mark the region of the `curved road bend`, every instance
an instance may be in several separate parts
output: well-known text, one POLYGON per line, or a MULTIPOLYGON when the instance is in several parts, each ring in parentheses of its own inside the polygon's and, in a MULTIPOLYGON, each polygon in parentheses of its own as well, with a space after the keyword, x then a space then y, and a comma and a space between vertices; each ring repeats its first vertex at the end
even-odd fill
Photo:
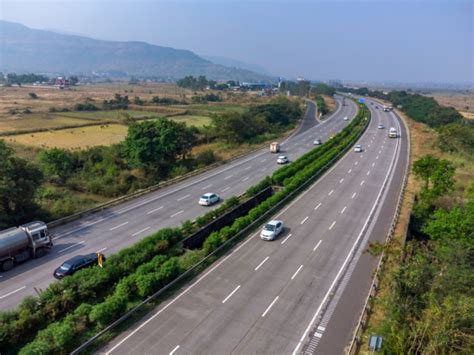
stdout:
MULTIPOLYGON (((186 220, 191 220, 206 212, 207 208, 197 205, 197 199, 205 192, 216 192, 225 198, 243 193, 246 189, 277 169, 276 156, 264 148, 237 160, 176 184, 172 185, 56 228, 51 231, 55 237, 53 249, 48 255, 40 259, 27 261, 8 272, 0 272, 0 309, 10 309, 17 305, 25 296, 35 294, 34 288, 45 289, 54 279, 52 275, 54 269, 71 256, 101 251, 107 255, 115 252, 164 227, 177 226, 186 220)), ((309 103, 299 129, 282 144, 283 154, 294 160, 312 148, 312 143, 315 138, 327 139, 329 135, 342 129, 349 122, 343 120, 343 116, 354 117, 357 109, 356 104, 350 103, 346 106, 339 105, 336 111, 322 123, 315 120, 315 104, 309 103)))
MULTIPOLYGON (((392 115, 372 108, 373 118, 369 127, 360 140, 364 153, 348 152, 334 167, 275 217, 286 222, 286 231, 274 242, 263 242, 255 233, 205 272, 198 280, 179 291, 174 298, 158 306, 155 311, 113 341, 100 352, 108 354, 193 354, 263 353, 280 354, 300 353, 308 340, 308 336, 324 306, 330 299, 339 280, 352 277, 345 273, 353 252, 364 249, 363 243, 367 237, 366 228, 373 228, 387 221, 377 218, 377 209, 398 196, 396 189, 390 189, 388 194, 383 193, 385 185, 389 187, 403 177, 407 143, 405 131, 400 139, 388 139, 388 126, 400 127, 399 119, 392 115), (378 123, 383 123, 387 129, 377 129, 378 123)), ((370 279, 370 274, 360 275, 364 281, 370 279)), ((360 310, 352 309, 352 314, 358 315, 360 310)))

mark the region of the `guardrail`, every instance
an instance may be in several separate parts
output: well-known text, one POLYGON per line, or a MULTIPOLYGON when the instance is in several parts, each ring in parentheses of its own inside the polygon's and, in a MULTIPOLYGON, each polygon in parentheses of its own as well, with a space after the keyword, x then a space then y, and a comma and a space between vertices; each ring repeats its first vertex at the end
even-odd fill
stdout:
MULTIPOLYGON (((347 349, 346 354, 357 354, 360 349, 360 346, 362 342, 362 335, 367 326, 368 319, 370 316, 372 308, 372 300, 375 298, 385 262, 386 258, 385 252, 383 251, 374 274, 374 277, 369 290, 369 293, 365 301, 364 306, 354 331, 350 345, 347 349)), ((400 215, 410 172, 409 170, 411 157, 410 151, 411 145, 410 133, 406 122, 397 114, 405 127, 407 133, 408 147, 408 157, 405 168, 405 175, 402 183, 402 187, 398 198, 396 211, 392 219, 392 221, 386 240, 387 243, 391 240, 394 234, 400 215)), ((407 231, 408 225, 407 225, 404 232, 405 234, 407 231)))
POLYGON ((179 285, 179 283, 188 280, 197 275, 201 267, 211 265, 207 262, 212 261, 214 257, 229 250, 231 246, 235 245, 238 241, 258 226, 269 216, 280 210, 283 206, 294 198, 328 170, 331 166, 350 150, 353 145, 364 133, 368 128, 371 118, 368 118, 364 129, 340 152, 305 182, 258 218, 211 253, 205 257, 185 272, 137 305, 111 324, 95 335, 73 351, 72 350, 71 355, 79 354, 90 346, 103 336, 121 324, 143 308, 143 307, 159 297, 173 287, 179 285))

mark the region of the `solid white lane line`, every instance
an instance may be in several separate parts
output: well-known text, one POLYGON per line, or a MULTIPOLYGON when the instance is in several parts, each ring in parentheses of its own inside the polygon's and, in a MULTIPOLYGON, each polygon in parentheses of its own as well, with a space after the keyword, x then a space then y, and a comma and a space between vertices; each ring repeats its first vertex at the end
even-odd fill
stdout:
POLYGON ((220 192, 224 192, 230 189, 230 186, 229 186, 225 188, 220 191, 220 192))
POLYGON ((347 207, 346 205, 341 211, 340 213, 343 214, 347 207))
POLYGON ((320 245, 322 241, 323 240, 320 240, 313 249, 313 252, 316 251, 316 250, 320 245))
POLYGON ((361 187, 363 185, 365 181, 363 179, 360 184, 361 187))
POLYGON ((323 203, 319 203, 314 209, 315 210, 317 210, 322 204, 323 203))
POLYGON ((307 215, 300 223, 301 225, 305 223, 309 217, 307 215))
POLYGON ((352 171, 352 169, 349 169, 348 171, 349 175, 352 171))
POLYGON ((243 179, 242 178, 242 182, 244 182, 248 180, 250 178, 248 176, 246 177, 243 179))
POLYGON ((109 229, 111 231, 112 231, 121 227, 129 223, 128 221, 125 222, 120 224, 116 226, 109 229))
POLYGON ((107 248, 108 247, 103 247, 105 248, 102 248, 97 251, 96 252, 96 253, 100 253, 106 250, 107 248))
POLYGON ((227 180, 233 177, 233 175, 230 175, 226 177, 225 176, 224 180, 227 180))
POLYGON ((151 227, 149 226, 145 228, 132 234, 132 237, 137 236, 137 235, 146 231, 150 229, 151 227))
POLYGON ((340 183, 342 183, 344 180, 344 178, 341 178, 339 182, 340 183))
POLYGON ((279 297, 278 295, 267 308, 262 315, 262 317, 266 317, 265 316, 271 308, 277 301, 279 297))
POLYGON ((179 211, 171 215, 170 218, 176 217, 178 215, 184 212, 182 209, 181 211, 179 211))
POLYGON ((223 305, 228 299, 230 299, 235 292, 242 286, 240 285, 238 285, 226 298, 222 301, 223 305))
POLYGON ((366 175, 368 175, 366 176, 370 175, 370 170, 369 170, 366 175))
POLYGON ((81 241, 77 243, 63 249, 57 252, 58 254, 70 249, 75 247, 84 243, 86 241, 81 241))
POLYGON ((160 207, 154 209, 147 212, 147 215, 151 214, 157 211, 162 209, 164 206, 160 206, 160 207))
POLYGON ((334 226, 336 223, 336 221, 333 221, 333 222, 329 228, 330 231, 334 226))
POLYGON ((207 190, 208 188, 212 186, 212 184, 209 184, 205 186, 201 189, 203 190, 207 190))
POLYGON ((303 267, 303 265, 301 265, 296 271, 291 278, 292 281, 295 277, 296 277, 299 272, 303 267))
POLYGON ((257 271, 269 258, 269 256, 268 256, 253 270, 257 271))
POLYGON ((191 196, 189 195, 191 194, 187 194, 187 195, 181 197, 177 199, 177 201, 181 201, 191 196))
POLYGON ((329 197, 334 191, 335 190, 331 190, 328 194, 329 197))
POLYGON ((169 354, 169 355, 173 355, 180 347, 180 345, 177 345, 169 354))
POLYGON ((0 299, 3 299, 9 296, 26 288, 26 286, 23 286, 19 288, 4 295, 0 296, 0 299))
POLYGON ((280 243, 283 244, 293 235, 291 233, 280 243))

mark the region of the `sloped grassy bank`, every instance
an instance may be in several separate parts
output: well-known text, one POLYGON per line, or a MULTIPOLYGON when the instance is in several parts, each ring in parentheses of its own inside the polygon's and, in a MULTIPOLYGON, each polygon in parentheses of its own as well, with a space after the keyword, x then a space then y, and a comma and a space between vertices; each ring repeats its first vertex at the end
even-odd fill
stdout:
POLYGON ((52 283, 39 297, 28 297, 13 311, 0 313, 0 354, 43 354, 49 353, 60 354, 68 353, 129 311, 136 309, 136 315, 157 303, 142 305, 139 310, 135 308, 151 295, 158 296, 192 277, 216 260, 222 253, 236 243, 263 219, 296 195, 329 168, 363 133, 369 122, 369 111, 361 104, 356 118, 342 131, 323 145, 312 150, 287 166, 279 169, 256 185, 248 189, 245 196, 252 196, 271 185, 278 187, 276 193, 249 211, 247 215, 237 218, 231 225, 211 234, 199 250, 184 250, 181 241, 217 216, 223 214, 241 202, 236 198, 230 198, 219 208, 192 222, 186 222, 179 228, 166 228, 109 257, 103 268, 95 267, 83 270, 59 282, 52 283))

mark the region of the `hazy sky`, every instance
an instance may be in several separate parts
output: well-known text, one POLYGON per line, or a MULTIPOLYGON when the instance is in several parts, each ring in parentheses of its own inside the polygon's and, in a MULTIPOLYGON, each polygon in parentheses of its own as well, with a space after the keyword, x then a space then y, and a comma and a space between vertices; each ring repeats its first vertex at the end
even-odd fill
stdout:
POLYGON ((276 1, 182 0, 166 1, 124 0, 120 1, 96 0, 29 1, 17 0, 0 0, 0 19, 18 22, 34 28, 63 30, 101 39, 143 41, 159 45, 192 50, 199 54, 228 57, 264 66, 272 73, 288 77, 302 76, 312 79, 330 79, 411 82, 473 82, 474 62, 473 52, 474 42, 474 0, 391 0, 364 1, 354 0, 276 1))

